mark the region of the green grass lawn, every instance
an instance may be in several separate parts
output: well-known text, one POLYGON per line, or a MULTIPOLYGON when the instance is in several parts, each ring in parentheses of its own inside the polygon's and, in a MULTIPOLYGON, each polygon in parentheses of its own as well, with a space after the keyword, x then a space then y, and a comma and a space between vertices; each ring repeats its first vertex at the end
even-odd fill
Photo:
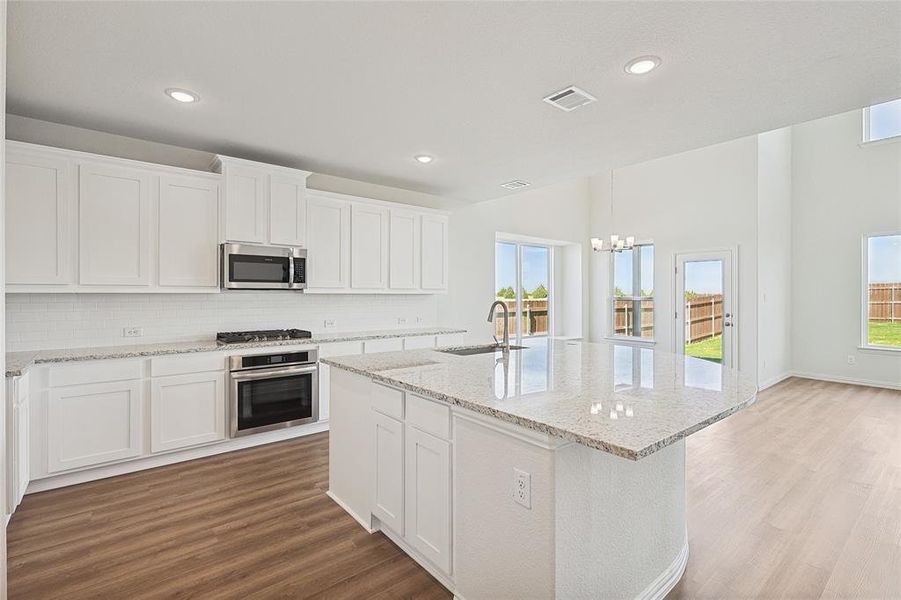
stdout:
POLYGON ((889 323, 891 322, 881 322, 869 321, 868 334, 869 344, 896 347, 901 347, 901 322, 889 323))
POLYGON ((685 354, 691 356, 716 362, 721 362, 722 358, 722 336, 720 335, 698 342, 687 344, 685 350, 685 354))

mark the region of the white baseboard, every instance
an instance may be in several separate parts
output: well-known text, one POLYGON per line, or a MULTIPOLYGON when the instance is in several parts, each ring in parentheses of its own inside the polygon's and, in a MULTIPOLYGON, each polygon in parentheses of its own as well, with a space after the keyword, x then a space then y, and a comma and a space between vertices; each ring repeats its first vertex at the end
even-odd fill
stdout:
POLYGON ((331 499, 363 527, 369 534, 375 533, 379 529, 374 528, 355 512, 343 501, 333 494, 331 490, 327 490, 326 495, 331 499))
POLYGON ((758 391, 763 391, 793 376, 792 372, 785 372, 769 379, 758 384, 758 391))
POLYGON ((328 421, 320 421, 315 423, 269 432, 231 439, 209 445, 102 466, 76 472, 46 477, 30 481, 25 494, 34 493, 149 469, 239 450, 305 436, 325 431, 329 428, 328 421))
POLYGON ((452 579, 435 567, 416 550, 406 542, 403 538, 387 528, 378 529, 405 553, 430 574, 449 591, 455 596, 453 597, 463 599, 456 591, 455 585, 452 579))
POLYGON ((673 588, 680 580, 683 575, 687 565, 689 553, 688 537, 686 532, 685 541, 680 551, 669 566, 646 588, 636 598, 636 600, 662 600, 673 588))
POLYGON ((860 379, 806 372, 795 371, 790 374, 796 377, 808 379, 862 386, 897 390, 901 390, 901 383, 860 379))

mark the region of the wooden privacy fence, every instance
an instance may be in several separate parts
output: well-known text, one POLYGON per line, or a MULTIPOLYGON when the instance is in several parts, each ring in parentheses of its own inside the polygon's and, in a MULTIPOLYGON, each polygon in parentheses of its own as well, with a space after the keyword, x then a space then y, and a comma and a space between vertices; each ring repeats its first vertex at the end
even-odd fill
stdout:
POLYGON ((633 301, 629 300, 615 300, 614 321, 614 329, 616 335, 630 335, 636 337, 653 337, 654 320, 654 300, 644 300, 640 302, 641 310, 641 333, 637 335, 631 331, 633 319, 633 301))
MULTIPOLYGON (((723 323, 722 312, 723 295, 704 295, 695 297, 685 303, 685 337, 687 343, 701 341, 722 334, 723 323)), ((615 300, 614 326, 616 335, 634 335, 631 331, 633 312, 633 302, 629 300, 615 300)), ((648 334, 653 332, 653 322, 654 300, 642 300, 641 305, 641 337, 650 337, 648 334)))
POLYGON ((868 317, 869 321, 889 322, 893 323, 897 322, 901 322, 901 282, 893 283, 877 283, 869 285, 868 294, 868 317))
MULTIPOLYGON (((548 299, 526 299, 522 301, 523 317, 520 321, 520 335, 548 335, 548 299)), ((515 336, 517 331, 517 325, 516 300, 497 298, 506 304, 509 312, 508 323, 510 336, 515 336)), ((503 334, 504 323, 501 311, 496 310, 495 326, 496 330, 496 335, 499 339, 503 334)))

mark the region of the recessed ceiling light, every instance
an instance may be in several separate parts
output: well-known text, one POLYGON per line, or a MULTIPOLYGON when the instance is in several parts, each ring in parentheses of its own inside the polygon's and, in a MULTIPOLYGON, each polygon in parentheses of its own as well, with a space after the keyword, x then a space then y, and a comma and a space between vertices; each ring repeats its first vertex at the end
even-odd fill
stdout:
POLYGON ((413 158, 418 162, 423 164, 427 164, 430 163, 435 159, 431 156, 427 155, 417 155, 413 158))
POLYGON ((193 92, 187 90, 176 88, 169 88, 165 90, 166 95, 175 100, 182 103, 194 103, 199 101, 199 95, 193 92))
POLYGON ((531 183, 523 180, 513 180, 508 182, 501 184, 501 187, 513 190, 522 188, 527 187, 531 185, 531 183))
POLYGON ((650 55, 648 56, 642 56, 629 61, 625 66, 625 71, 630 74, 635 75, 641 75, 646 74, 658 67, 662 62, 659 57, 650 55))

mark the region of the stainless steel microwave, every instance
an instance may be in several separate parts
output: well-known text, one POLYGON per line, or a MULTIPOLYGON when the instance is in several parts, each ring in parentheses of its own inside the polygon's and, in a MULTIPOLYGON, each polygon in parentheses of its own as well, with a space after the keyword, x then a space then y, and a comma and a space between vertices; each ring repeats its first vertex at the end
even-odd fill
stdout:
POLYGON ((250 289, 263 290, 278 289, 301 290, 306 288, 306 266, 307 250, 297 247, 283 247, 226 243, 221 245, 221 288, 226 289, 250 289))

